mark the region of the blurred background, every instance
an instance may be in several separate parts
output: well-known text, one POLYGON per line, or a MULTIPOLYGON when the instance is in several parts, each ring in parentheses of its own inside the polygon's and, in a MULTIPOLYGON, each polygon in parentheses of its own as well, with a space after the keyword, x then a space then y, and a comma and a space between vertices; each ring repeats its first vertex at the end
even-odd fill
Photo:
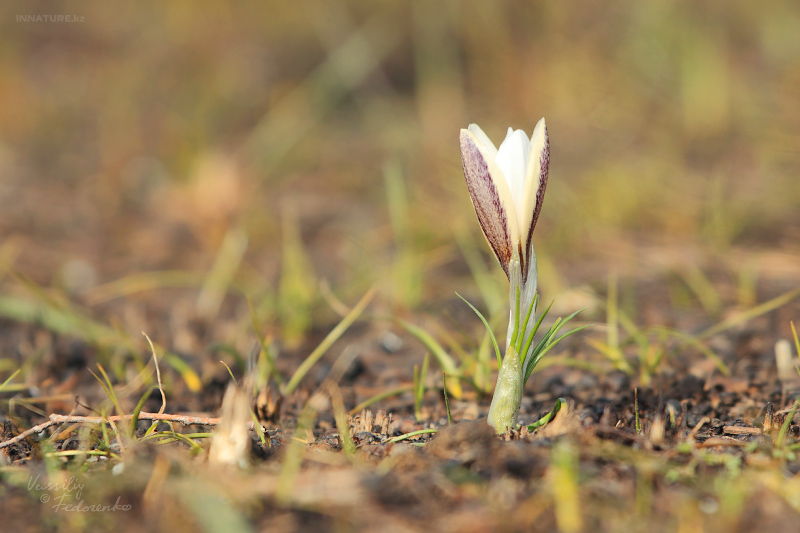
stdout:
MULTIPOLYGON (((403 433, 448 420, 474 420, 487 410, 496 366, 486 331, 456 291, 486 314, 495 332, 506 332, 508 284, 483 238, 462 175, 458 130, 476 122, 499 146, 509 126, 529 132, 545 116, 551 141, 550 181, 534 238, 543 303, 555 302, 548 321, 586 307, 573 324, 595 323, 548 353, 529 383, 521 411, 525 424, 549 411, 558 396, 579 404, 581 447, 551 446, 505 447, 505 456, 471 440, 476 458, 493 458, 493 484, 473 485, 476 470, 457 478, 430 463, 380 463, 377 477, 355 462, 350 477, 338 477, 341 454, 331 455, 339 420, 330 408, 320 411, 314 461, 296 486, 298 524, 315 524, 313 498, 328 492, 341 530, 351 516, 385 530, 388 510, 367 503, 387 499, 427 530, 490 530, 487 515, 507 529, 517 523, 556 530, 549 507, 561 508, 561 531, 579 531, 582 513, 595 530, 667 530, 679 515, 681 528, 732 530, 740 515, 759 525, 790 523, 796 492, 792 446, 770 448, 767 441, 723 454, 683 445, 645 457, 643 437, 588 440, 599 417, 617 417, 639 435, 639 422, 662 421, 665 398, 695 402, 687 445, 709 417, 752 423, 764 405, 788 406, 796 393, 776 379, 776 340, 791 338, 790 320, 800 323, 800 13, 799 0, 526 1, 520 0, 379 0, 54 2, 0 2, 0 414, 6 439, 54 413, 105 413, 163 409, 145 331, 158 351, 168 413, 217 414, 231 376, 243 376, 252 352, 276 361, 272 377, 285 395, 282 418, 259 476, 207 473, 194 454, 178 468, 175 450, 123 453, 124 462, 69 462, 79 480, 88 470, 87 505, 124 495, 148 524, 178 532, 203 523, 234 530, 245 515, 285 532, 292 510, 281 503, 283 473, 295 474, 292 431, 311 390, 329 390, 336 409, 359 413, 367 400, 384 423, 403 433), (366 310, 328 351, 314 349, 374 286, 377 292, 366 310), (616 515, 632 522, 602 528, 587 517, 616 515), (440 370, 446 370, 451 401, 445 417, 440 370), (305 374, 292 371, 322 352, 325 356, 305 374), (317 386, 333 374, 342 391, 317 386), (110 376, 101 388, 89 370, 110 376), (429 523, 425 505, 444 519, 429 523)), ((45 515, 49 530, 84 530, 119 517, 117 530, 140 529, 127 513, 45 513, 24 469, 13 482, 4 467, 0 495, 15 522, 45 515)), ((14 462, 53 470, 91 436, 83 432, 54 453, 15 446, 14 462)), ((259 383, 257 409, 261 418, 280 413, 280 403, 259 383)), ((353 433, 381 426, 367 411, 353 433)), ((789 377, 796 358, 783 340, 789 377)), ((371 465, 382 457, 363 439, 371 465)), ((104 430, 102 454, 116 455, 104 430)))
MULTIPOLYGON (((481 235, 461 174, 458 129, 477 122, 498 145, 509 126, 530 132, 540 117, 546 117, 551 139, 550 182, 534 240, 540 263, 540 289, 566 311, 583 306, 605 288, 610 271, 644 280, 675 271, 686 291, 714 312, 714 302, 703 302, 703 286, 720 276, 751 288, 769 276, 795 287, 800 271, 800 7, 793 0, 774 0, 767 5, 737 0, 648 2, 398 1, 304 1, 294 2, 5 3, 0 9, 0 256, 4 316, 20 317, 18 294, 39 290, 133 334, 178 323, 159 337, 179 352, 193 352, 204 342, 236 342, 243 353, 252 338, 242 334, 252 324, 246 296, 262 322, 286 345, 301 343, 310 330, 326 331, 374 283, 386 313, 435 313, 455 300, 455 289, 501 316, 506 282, 481 235), (207 336, 195 322, 199 316, 218 330, 207 336), (31 15, 69 15, 65 21, 24 18, 31 15)), ((754 304, 757 290, 720 295, 724 303, 754 304)))

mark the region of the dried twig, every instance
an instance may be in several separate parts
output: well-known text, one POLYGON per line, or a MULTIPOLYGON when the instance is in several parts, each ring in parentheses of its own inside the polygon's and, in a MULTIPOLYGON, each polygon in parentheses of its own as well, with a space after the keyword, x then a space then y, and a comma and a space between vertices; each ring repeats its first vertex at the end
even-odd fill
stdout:
POLYGON ((54 425, 54 422, 49 421, 42 424, 35 426, 4 442, 0 443, 0 449, 4 448, 11 445, 21 441, 28 437, 28 436, 42 431, 50 426, 54 425))
POLYGON ((756 427, 742 426, 737 426, 729 425, 723 427, 723 433, 731 435, 759 435, 763 433, 762 429, 756 427))

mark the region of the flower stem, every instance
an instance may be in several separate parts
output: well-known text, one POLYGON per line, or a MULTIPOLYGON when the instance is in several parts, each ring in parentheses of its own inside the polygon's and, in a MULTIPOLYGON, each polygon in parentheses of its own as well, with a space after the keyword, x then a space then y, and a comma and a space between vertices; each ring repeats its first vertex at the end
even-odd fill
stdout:
POLYGON ((521 333, 520 328, 520 322, 519 318, 520 312, 520 289, 518 285, 516 288, 515 306, 514 315, 514 327, 512 335, 510 341, 509 345, 516 347, 518 337, 524 334, 524 329, 521 333))

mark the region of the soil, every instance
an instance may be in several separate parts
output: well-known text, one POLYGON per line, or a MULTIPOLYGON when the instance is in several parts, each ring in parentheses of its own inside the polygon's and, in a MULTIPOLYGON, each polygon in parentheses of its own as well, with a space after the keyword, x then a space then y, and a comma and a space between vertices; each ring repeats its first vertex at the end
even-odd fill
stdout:
MULTIPOLYGON (((688 524, 746 532, 757 526, 786 532, 797 518, 791 494, 779 493, 763 479, 773 475, 794 481, 800 462, 785 446, 797 442, 799 415, 788 424, 782 448, 775 444, 800 388, 796 374, 778 379, 774 349, 777 339, 791 338, 787 326, 800 308, 795 300, 771 312, 742 322, 708 338, 707 344, 722 361, 716 362, 688 343, 665 340, 663 358, 650 376, 637 367, 635 343, 622 344, 633 373, 618 371, 579 334, 567 340, 553 356, 557 362, 538 371, 527 386, 520 417, 522 428, 499 436, 484 421, 490 398, 465 385, 463 398, 449 398, 450 422, 436 368, 429 373, 420 419, 415 418, 411 391, 388 398, 351 415, 348 426, 357 449, 347 458, 330 402, 321 402, 299 471, 288 488, 281 488, 289 448, 301 413, 342 352, 355 349, 358 355, 337 384, 347 409, 383 391, 413 383, 413 365, 419 365, 425 350, 416 339, 391 323, 374 318, 355 323, 275 413, 276 387, 272 383, 270 410, 261 402, 265 442, 250 430, 245 468, 209 464, 206 449, 194 455, 186 445, 128 441, 121 460, 101 458, 77 466, 76 458, 63 458, 65 471, 84 487, 86 504, 129 505, 131 511, 105 512, 99 524, 121 530, 207 527, 215 521, 200 510, 206 497, 213 512, 266 531, 355 530, 419 531, 559 530, 616 531, 646 525, 647 531, 672 531, 688 524), (530 433, 524 426, 547 414, 559 397, 568 403, 549 424, 530 433), (392 443, 391 438, 430 428, 438 430, 392 443)), ((107 395, 90 372, 103 357, 92 343, 36 325, 7 320, 1 322, 4 354, 40 349, 43 356, 23 390, 5 394, 3 441, 44 420, 49 413, 92 414, 85 406, 100 406, 107 395)), ((51 479, 41 453, 103 447, 98 426, 93 427, 94 440, 77 431, 49 431, 5 448, 4 519, 16 530, 67 529, 57 510, 40 500, 49 492, 29 489, 30 479, 51 479), (36 444, 50 435, 51 449, 36 444)), ((168 368, 167 412, 218 416, 229 377, 223 367, 203 376, 202 392, 193 392, 168 368)), ((668 285, 623 278, 621 287, 634 287, 640 327, 662 324, 668 285)), ((698 336, 705 327, 735 316, 736 310, 711 318, 695 307, 673 315, 671 325, 698 336)), ((321 327, 301 347, 281 352, 277 366, 287 377, 325 334, 321 327)), ((443 301, 427 315, 453 312, 468 325, 463 329, 477 340, 481 325, 454 301, 443 301)), ((213 339, 219 323, 194 317, 185 325, 197 344, 213 339)), ((786 292, 780 280, 768 280, 758 287, 759 302, 786 292)), ((159 315, 170 325, 170 306, 181 306, 178 298, 149 316, 148 322, 158 331, 159 315)), ((182 354, 202 374, 210 354, 182 354)), ((157 412, 162 402, 157 389, 144 404, 144 411, 157 412)), ((131 394, 122 400, 129 410, 137 397, 131 394)), ((150 423, 140 421, 137 435, 143 436, 150 423)), ((214 428, 186 427, 185 434, 214 428)), ((115 302, 106 312, 132 304, 115 302)), ((595 329, 588 338, 604 338, 595 329)), ((64 484, 60 494, 74 495, 64 484)))

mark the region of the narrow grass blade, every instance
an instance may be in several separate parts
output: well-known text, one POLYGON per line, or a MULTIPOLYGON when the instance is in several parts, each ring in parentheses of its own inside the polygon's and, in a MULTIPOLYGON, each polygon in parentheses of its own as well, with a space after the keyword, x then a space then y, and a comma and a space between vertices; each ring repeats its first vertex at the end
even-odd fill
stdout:
MULTIPOLYGON (((455 362, 451 357, 444 349, 427 331, 404 320, 398 318, 398 323, 408 331, 412 335, 425 345, 434 357, 442 370, 446 373, 456 377, 460 377, 460 373, 457 368, 455 362)), ((459 382, 457 380, 450 383, 450 391, 456 398, 460 398, 463 393, 459 382)))
POLYGON ((418 422, 422 419, 421 407, 423 402, 425 390, 425 382, 427 375, 429 363, 429 353, 425 354, 421 370, 416 364, 414 367, 414 407, 415 417, 418 422))
MULTIPOLYGON (((530 351, 530 347, 533 342, 538 331, 543 321, 549 312, 554 302, 551 302, 541 315, 534 325, 530 333, 527 338, 524 346, 523 351, 520 355, 520 357, 527 357, 530 351)), ((535 301, 539 300, 536 297, 534 300, 535 301)))
POLYGON ((496 280, 496 277, 491 274, 483 261, 472 240, 466 233, 457 233, 456 239, 469 268, 476 285, 489 311, 489 315, 493 316, 500 312, 505 302, 505 298, 502 295, 502 290, 496 280))
MULTIPOLYGON (((800 396, 798 396, 791 410, 787 415, 783 423, 776 442, 776 447, 781 448, 794 416, 800 406, 800 396)), ((798 339, 798 335, 793 322, 790 322, 796 347, 798 351, 800 355, 800 340, 798 339)))
POLYGON ((566 533, 576 533, 583 529, 582 508, 580 500, 579 467, 579 456, 573 445, 567 441, 561 441, 552 449, 549 479, 554 499, 555 507, 554 511, 558 531, 566 533))
POLYGON ((667 334, 679 339, 696 348, 708 358, 714 362, 722 374, 726 376, 731 376, 731 371, 718 355, 716 354, 701 341, 699 337, 695 337, 679 331, 662 327, 658 327, 653 330, 666 332, 667 334))
MULTIPOLYGON (((521 351, 526 343, 525 335, 527 331, 527 326, 531 316, 538 305, 539 296, 538 292, 536 292, 528 308, 520 330, 520 334, 517 340, 516 347, 517 352, 520 353, 520 357, 524 359, 524 355, 521 351)), ((539 327, 535 325, 535 330, 539 327)))
MULTIPOLYGON (((98 364, 98 368, 103 377, 102 381, 96 374, 90 370, 93 376, 100 382, 101 386, 104 390, 120 416, 124 417, 125 413, 121 406, 114 390, 110 379, 102 365, 98 364)), ((123 436, 129 434, 129 431, 123 431, 129 427, 130 420, 126 422, 124 418, 119 422, 123 429, 122 433, 115 422, 107 419, 108 423, 114 430, 121 448, 124 450, 123 436)), ((108 435, 105 429, 105 425, 103 425, 104 431, 104 439, 107 447, 110 447, 110 442, 108 439, 108 435)))
POLYGON ((277 501, 282 504, 288 504, 293 498, 293 492, 296 479, 301 469, 306 443, 303 439, 312 431, 319 411, 313 405, 318 401, 316 392, 306 404, 299 417, 294 435, 286 449, 278 480, 275 496, 277 501))
MULTIPOLYGON (((267 341, 261 331, 261 325, 257 310, 248 296, 247 301, 253 328, 257 336, 261 349, 260 357, 265 357, 268 367, 266 379, 271 375, 275 380, 279 387, 283 387, 283 381, 282 377, 278 371, 275 362, 272 352, 269 348, 267 341)), ((263 383, 256 382, 256 389, 263 383)))
POLYGON ((171 353, 165 353, 162 360, 169 365, 180 374, 189 389, 194 392, 199 392, 202 388, 202 382, 199 376, 191 367, 191 366, 176 355, 171 353))
POLYGON ((97 367, 103 378, 102 380, 97 375, 90 371, 94 376, 98 380, 117 411, 118 415, 124 416, 125 414, 117 397, 110 379, 102 365, 98 364, 97 367))
POLYGON ((794 416, 800 407, 800 396, 798 396, 793 405, 790 411, 786 416, 782 425, 779 433, 775 443, 775 447, 779 449, 783 447, 783 443, 791 425, 794 416))
POLYGON ((455 294, 466 303, 476 314, 480 319, 484 325, 490 337, 494 347, 498 365, 499 369, 502 365, 502 358, 500 349, 495 336, 488 322, 484 316, 473 305, 462 296, 458 293, 455 294))
POLYGON ((146 401, 148 400, 151 393, 159 387, 154 386, 150 386, 147 390, 141 397, 139 401, 133 411, 131 417, 130 436, 134 437, 135 433, 135 429, 138 422, 138 418, 139 414, 143 408, 146 401))
POLYGON ((0 297, 0 316, 13 320, 26 323, 37 323, 54 332, 73 335, 88 342, 104 345, 113 345, 118 339, 118 335, 113 329, 77 315, 74 310, 66 310, 53 304, 49 301, 33 301, 29 299, 16 297, 0 297))
POLYGON ((547 343, 547 345, 538 353, 536 357, 532 359, 532 363, 526 372, 525 377, 525 383, 528 380, 533 370, 547 353, 562 340, 568 337, 592 326, 594 324, 588 324, 574 329, 564 334, 552 341, 547 343))
POLYGON ((557 337, 556 336, 562 328, 584 309, 582 309, 572 313, 564 319, 559 318, 550 328, 540 340, 526 358, 523 367, 523 385, 527 382, 534 369, 541 359, 557 344, 568 337, 591 326, 593 324, 588 324, 574 329, 557 337))
POLYGON ((722 308, 722 301, 719 293, 705 274, 698 266, 694 265, 683 271, 679 271, 679 274, 689 288, 696 296, 701 305, 708 314, 714 316, 719 314, 722 308))
POLYGON ((387 439, 386 443, 394 443, 409 439, 419 435, 436 433, 439 430, 432 428, 426 429, 418 430, 401 435, 387 439))
POLYGON ((776 309, 787 303, 800 295, 800 288, 797 288, 772 299, 742 313, 731 317, 704 331, 697 336, 698 339, 705 339, 710 337, 776 309))
POLYGON ((553 409, 548 413, 535 422, 526 426, 529 432, 532 432, 539 428, 544 426, 554 419, 554 418, 561 408, 567 406, 566 400, 562 398, 558 398, 555 403, 553 409))
POLYGON ((327 386, 333 408, 335 421, 339 435, 341 445, 343 450, 348 457, 352 457, 357 449, 350 433, 350 428, 348 420, 348 415, 344 405, 344 401, 340 389, 336 384, 332 382, 327 386))
POLYGON ((444 400, 446 408, 447 418, 449 426, 452 422, 448 396, 447 394, 447 390, 446 373, 442 373, 443 389, 444 400))
POLYGON ((193 438, 211 438, 211 433, 197 434, 199 435, 192 438, 188 435, 177 433, 173 431, 163 431, 165 432, 154 433, 147 436, 147 440, 162 438, 163 440, 158 441, 157 444, 167 444, 175 441, 182 442, 190 446, 194 452, 202 452, 203 448, 198 443, 194 442, 193 438))
POLYGON ((12 373, 1 385, 0 383, 0 392, 4 390, 8 385, 21 371, 21 369, 18 369, 12 373))
POLYGON ((307 373, 333 344, 350 326, 359 317, 366 307, 371 301, 375 293, 375 286, 366 293, 356 305, 326 337, 320 344, 303 362, 292 376, 282 393, 287 396, 293 392, 307 373))
POLYGON ((302 240, 300 229, 293 207, 285 207, 283 215, 283 243, 280 282, 278 290, 277 310, 281 321, 282 331, 284 340, 290 345, 299 345, 311 325, 312 319, 311 314, 317 295, 315 288, 316 282, 316 276, 302 240))
POLYGON ((616 272, 609 273, 608 282, 607 307, 607 344, 611 350, 619 350, 618 312, 618 278, 616 272))
POLYGON ((216 316, 224 298, 240 266, 248 245, 248 236, 241 228, 231 228, 225 235, 212 267, 205 279, 197 300, 197 310, 200 315, 207 318, 216 316))

